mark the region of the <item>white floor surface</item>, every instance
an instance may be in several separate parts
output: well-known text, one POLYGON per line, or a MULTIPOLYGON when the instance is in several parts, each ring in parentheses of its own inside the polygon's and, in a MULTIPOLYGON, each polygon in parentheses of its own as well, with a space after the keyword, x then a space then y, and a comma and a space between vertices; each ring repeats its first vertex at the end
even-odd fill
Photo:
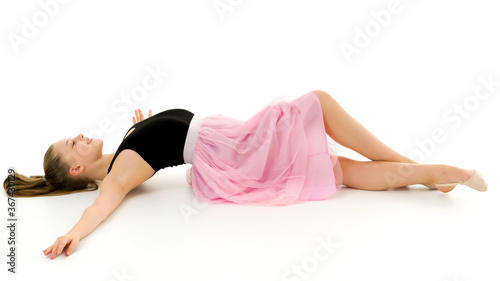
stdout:
MULTIPOLYGON (((500 280, 499 178, 500 71, 499 6, 495 1, 231 1, 70 1, 5 1, 0 4, 0 86, 1 100, 0 123, 2 127, 0 166, 6 178, 9 167, 24 175, 43 175, 42 158, 50 143, 80 133, 104 139, 104 153, 114 153, 129 126, 134 108, 156 112, 181 106, 201 115, 221 113, 245 120, 272 99, 282 95, 298 96, 317 88, 331 93, 347 111, 392 148, 423 163, 443 163, 480 171, 489 183, 489 191, 481 193, 461 185, 447 195, 418 185, 386 191, 373 192, 344 188, 329 200, 278 207, 228 204, 211 205, 198 202, 185 180, 186 165, 165 169, 131 192, 115 212, 93 232, 82 240, 74 254, 50 260, 41 252, 74 226, 85 209, 99 196, 99 191, 65 196, 16 199, 16 273, 8 272, 9 239, 7 195, 0 196, 0 280, 85 280, 118 281, 141 280, 212 280, 249 281, 356 280, 455 281, 500 280)), ((363 161, 363 157, 338 145, 338 154, 363 161)))

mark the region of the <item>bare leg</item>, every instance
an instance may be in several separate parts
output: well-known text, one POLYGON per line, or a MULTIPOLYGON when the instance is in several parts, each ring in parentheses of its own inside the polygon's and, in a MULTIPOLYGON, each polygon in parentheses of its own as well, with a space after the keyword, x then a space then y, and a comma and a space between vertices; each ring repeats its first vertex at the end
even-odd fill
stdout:
MULTIPOLYGON (((357 152, 371 160, 366 162, 356 161, 343 157, 339 157, 343 173, 343 184, 355 188, 373 190, 381 190, 408 185, 433 183, 438 184, 459 182, 467 180, 475 172, 446 165, 422 165, 398 153, 383 143, 351 116, 326 92, 319 90, 314 91, 319 100, 322 108, 326 133, 338 143, 357 152)), ((456 186, 438 187, 441 192, 449 192, 456 186)))
POLYGON ((378 161, 385 161, 411 163, 416 163, 416 162, 398 153, 386 145, 377 138, 362 125, 345 111, 328 93, 319 90, 312 91, 317 95, 322 108, 326 132, 333 140, 342 145, 355 151, 371 160, 378 161))
MULTIPOLYGON (((343 184, 353 188, 368 190, 382 190, 415 184, 427 183, 448 183, 464 181, 468 179, 473 174, 473 170, 467 170, 447 165, 435 164, 419 164, 403 163, 380 161, 357 161, 345 157, 339 156, 339 161, 342 168, 343 178, 343 184)), ((440 191, 445 192, 452 191, 453 187, 440 188, 440 191)))

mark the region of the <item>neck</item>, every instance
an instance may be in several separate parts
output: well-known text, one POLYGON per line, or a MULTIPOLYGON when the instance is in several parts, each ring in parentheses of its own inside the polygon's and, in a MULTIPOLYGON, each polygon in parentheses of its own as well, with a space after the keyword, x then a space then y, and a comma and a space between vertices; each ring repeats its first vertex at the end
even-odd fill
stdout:
POLYGON ((93 170, 89 172, 89 177, 95 180, 99 180, 101 181, 106 177, 109 166, 113 158, 115 153, 110 153, 112 154, 103 154, 101 158, 97 160, 93 166, 93 170))

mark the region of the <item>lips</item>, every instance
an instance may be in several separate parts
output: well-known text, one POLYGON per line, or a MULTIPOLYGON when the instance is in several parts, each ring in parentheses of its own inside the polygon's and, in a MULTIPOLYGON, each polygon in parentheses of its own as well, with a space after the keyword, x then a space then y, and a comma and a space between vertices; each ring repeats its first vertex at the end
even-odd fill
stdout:
POLYGON ((93 138, 87 138, 88 140, 87 139, 87 144, 90 144, 92 142, 93 138))

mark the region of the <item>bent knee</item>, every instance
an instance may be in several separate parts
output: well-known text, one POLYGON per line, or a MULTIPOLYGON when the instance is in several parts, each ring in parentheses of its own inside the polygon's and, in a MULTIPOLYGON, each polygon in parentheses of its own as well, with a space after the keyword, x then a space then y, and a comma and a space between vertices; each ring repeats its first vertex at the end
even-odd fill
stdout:
POLYGON ((327 96, 331 96, 326 92, 322 90, 316 89, 312 91, 317 97, 318 95, 318 99, 319 98, 327 96))
POLYGON ((339 162, 341 166, 347 166, 348 164, 356 162, 357 161, 343 156, 337 156, 339 162))
POLYGON ((332 100, 336 102, 336 100, 328 93, 322 90, 317 89, 312 91, 318 98, 320 101, 321 102, 329 100, 331 101, 332 100))

